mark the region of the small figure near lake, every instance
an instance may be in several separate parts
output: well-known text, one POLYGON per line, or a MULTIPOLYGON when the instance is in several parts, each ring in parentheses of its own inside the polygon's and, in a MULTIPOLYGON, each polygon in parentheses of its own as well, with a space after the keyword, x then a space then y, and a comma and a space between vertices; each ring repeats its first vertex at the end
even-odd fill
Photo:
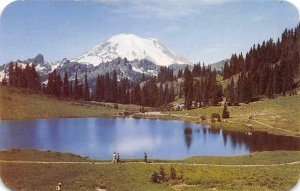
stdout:
POLYGON ((62 189, 61 183, 58 183, 57 187, 56 185, 56 191, 61 191, 62 189))
POLYGON ((147 163, 147 153, 144 153, 144 162, 147 163))
POLYGON ((120 157, 119 153, 117 153, 116 162, 119 163, 120 161, 120 157))
POLYGON ((113 154, 113 159, 111 163, 116 163, 117 161, 117 155, 115 151, 113 154))

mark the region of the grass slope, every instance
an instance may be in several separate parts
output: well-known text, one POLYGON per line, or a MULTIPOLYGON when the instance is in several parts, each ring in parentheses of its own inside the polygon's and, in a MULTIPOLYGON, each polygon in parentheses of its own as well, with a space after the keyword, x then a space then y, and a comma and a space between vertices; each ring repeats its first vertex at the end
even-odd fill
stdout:
MULTIPOLYGON (((174 160, 174 164, 157 164, 152 162, 151 164, 139 163, 103 164, 45 164, 1 163, 0 176, 4 183, 14 190, 54 190, 58 182, 62 182, 64 190, 96 190, 96 188, 103 188, 109 191, 138 191, 142 190, 157 191, 181 190, 185 191, 192 190, 217 190, 221 191, 230 190, 242 191, 251 190, 278 190, 282 191, 290 189, 297 182, 300 172, 300 164, 277 166, 247 167, 195 166, 179 164, 174 160), (177 179, 158 184, 151 183, 150 176, 154 171, 158 172, 162 167, 169 178, 171 166, 175 168, 177 176, 183 179, 177 179)), ((223 163, 234 164, 253 164, 270 164, 295 161, 299 160, 300 152, 291 152, 284 151, 280 152, 268 152, 258 153, 237 157, 193 157, 180 162, 223 164, 223 163)), ((10 151, 2 151, 0 154, 0 160, 29 160, 52 161, 64 161, 67 159, 71 161, 89 161, 76 155, 51 152, 46 152, 31 150, 12 150, 10 151)))
POLYGON ((53 97, 35 93, 28 90, 21 89, 11 88, 0 86, 0 116, 1 120, 16 119, 24 119, 47 118, 75 117, 86 117, 109 116, 114 116, 119 110, 108 107, 106 107, 95 105, 85 104, 78 102, 59 99, 53 97))
MULTIPOLYGON (((230 118, 216 125, 225 128, 233 130, 245 130, 245 124, 248 123, 252 124, 255 131, 256 130, 267 131, 271 133, 287 135, 294 136, 300 136, 300 94, 295 96, 280 97, 275 99, 268 99, 247 104, 243 104, 240 106, 229 106, 228 109, 230 113, 230 118), (287 130, 292 132, 283 131, 285 130, 275 129, 279 128, 287 130), (253 120, 248 120, 251 115, 253 120), (257 121, 262 123, 266 125, 255 122, 257 121), (275 127, 274 129, 267 126, 275 127)), ((203 123, 210 123, 210 117, 212 113, 218 113, 222 116, 223 106, 215 106, 211 107, 201 108, 198 109, 169 112, 167 113, 178 115, 187 116, 184 120, 199 122, 199 118, 201 115, 205 115, 209 118, 203 123)))

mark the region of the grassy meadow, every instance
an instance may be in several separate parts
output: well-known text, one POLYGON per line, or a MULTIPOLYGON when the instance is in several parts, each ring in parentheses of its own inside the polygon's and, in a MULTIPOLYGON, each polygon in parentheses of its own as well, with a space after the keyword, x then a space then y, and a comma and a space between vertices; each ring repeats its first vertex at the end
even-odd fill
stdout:
POLYGON ((247 104, 242 104, 239 106, 227 106, 230 113, 230 119, 223 120, 219 123, 211 124, 210 117, 212 113, 218 113, 222 116, 223 106, 219 106, 205 107, 192 110, 188 110, 168 112, 163 113, 168 114, 172 117, 177 116, 183 120, 205 123, 231 130, 243 131, 248 130, 245 128, 245 124, 252 124, 253 130, 264 131, 271 133, 283 135, 294 136, 300 136, 300 95, 292 96, 281 97, 274 99, 267 99, 260 101, 254 102, 247 104), (207 118, 205 121, 201 121, 199 117, 204 114, 207 118), (252 115, 252 119, 248 118, 252 115))
POLYGON ((122 108, 116 109, 110 107, 106 107, 98 105, 87 104, 83 102, 78 102, 70 100, 60 99, 54 97, 36 93, 28 90, 21 89, 11 88, 0 86, 0 116, 1 120, 20 119, 52 118, 73 117, 103 117, 107 116, 108 117, 115 116, 117 112, 121 111, 122 108))
POLYGON ((47 151, 25 150, 11 150, 0 152, 0 160, 15 160, 59 162, 60 161, 81 161, 90 163, 76 164, 70 164, 36 163, 1 163, 0 174, 4 183, 14 190, 42 190, 54 190, 58 182, 61 182, 64 190, 96 190, 96 188, 100 188, 110 191, 128 190, 133 191, 147 190, 152 191, 163 191, 180 190, 184 191, 193 190, 217 190, 221 191, 230 190, 237 190, 241 191, 252 190, 275 190, 282 191, 287 190, 297 183, 300 172, 300 163, 276 166, 263 166, 259 167, 249 166, 212 166, 215 164, 243 165, 252 164, 281 164, 281 163, 298 161, 300 157, 300 152, 282 151, 255 153, 249 155, 233 157, 194 157, 181 161, 151 161, 148 163, 124 161, 118 164, 113 164, 101 161, 94 161, 71 154, 67 154, 47 151), (151 176, 154 171, 160 172, 162 168, 165 173, 166 181, 159 183, 151 183, 151 176), (170 170, 172 166, 177 174, 175 179, 170 179, 170 170), (212 165, 191 165, 194 164, 206 164, 208 163, 212 165))

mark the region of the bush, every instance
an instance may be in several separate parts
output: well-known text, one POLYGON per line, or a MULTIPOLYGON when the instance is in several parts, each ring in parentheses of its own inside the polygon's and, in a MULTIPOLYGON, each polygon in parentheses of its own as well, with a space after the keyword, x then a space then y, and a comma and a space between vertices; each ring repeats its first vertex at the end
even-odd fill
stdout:
POLYGON ((223 119, 229 118, 230 116, 230 114, 227 107, 227 103, 225 102, 223 111, 222 116, 223 119))
POLYGON ((213 122, 215 121, 216 118, 219 123, 221 121, 220 116, 220 114, 218 113, 212 113, 211 116, 211 122, 213 122))
POLYGON ((118 109, 118 104, 116 102, 114 105, 114 109, 118 109))
POLYGON ((159 176, 160 182, 162 182, 166 181, 166 175, 164 171, 163 167, 160 167, 159 176))
POLYGON ((154 171, 151 176, 151 182, 154 183, 160 183, 160 179, 159 174, 155 171, 154 171))
POLYGON ((141 113, 145 113, 145 111, 144 107, 140 107, 140 111, 141 113))
POLYGON ((184 176, 183 171, 180 171, 180 174, 179 179, 182 180, 183 180, 184 176))
POLYGON ((204 121, 206 120, 206 116, 205 115, 201 115, 200 118, 203 122, 204 121))
POLYGON ((170 173, 170 179, 176 179, 176 170, 172 167, 171 166, 170 173))

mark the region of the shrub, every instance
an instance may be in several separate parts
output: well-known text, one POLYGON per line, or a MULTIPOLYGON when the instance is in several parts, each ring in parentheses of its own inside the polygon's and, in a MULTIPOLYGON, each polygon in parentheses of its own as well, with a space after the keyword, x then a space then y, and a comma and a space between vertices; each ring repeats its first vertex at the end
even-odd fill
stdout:
POLYGON ((140 111, 141 113, 145 113, 145 111, 144 107, 140 107, 140 111))
POLYGON ((219 123, 221 121, 220 116, 220 114, 218 113, 212 113, 211 116, 211 122, 213 122, 215 121, 216 118, 219 123))
POLYGON ((166 175, 163 168, 164 167, 160 167, 159 176, 159 178, 161 182, 166 181, 166 175))
POLYGON ((151 176, 151 182, 154 183, 160 183, 160 181, 159 174, 155 171, 154 171, 151 176))
POLYGON ((114 109, 118 109, 118 104, 116 102, 114 105, 114 109))
POLYGON ((183 180, 184 176, 183 171, 180 171, 180 174, 179 179, 182 180, 183 180))
POLYGON ((230 116, 230 114, 227 107, 227 103, 225 102, 223 111, 222 116, 223 119, 229 118, 230 116))
POLYGON ((172 167, 171 166, 170 173, 170 179, 176 179, 176 170, 172 167))
POLYGON ((205 115, 201 115, 200 118, 203 122, 204 121, 206 120, 206 116, 205 115))

